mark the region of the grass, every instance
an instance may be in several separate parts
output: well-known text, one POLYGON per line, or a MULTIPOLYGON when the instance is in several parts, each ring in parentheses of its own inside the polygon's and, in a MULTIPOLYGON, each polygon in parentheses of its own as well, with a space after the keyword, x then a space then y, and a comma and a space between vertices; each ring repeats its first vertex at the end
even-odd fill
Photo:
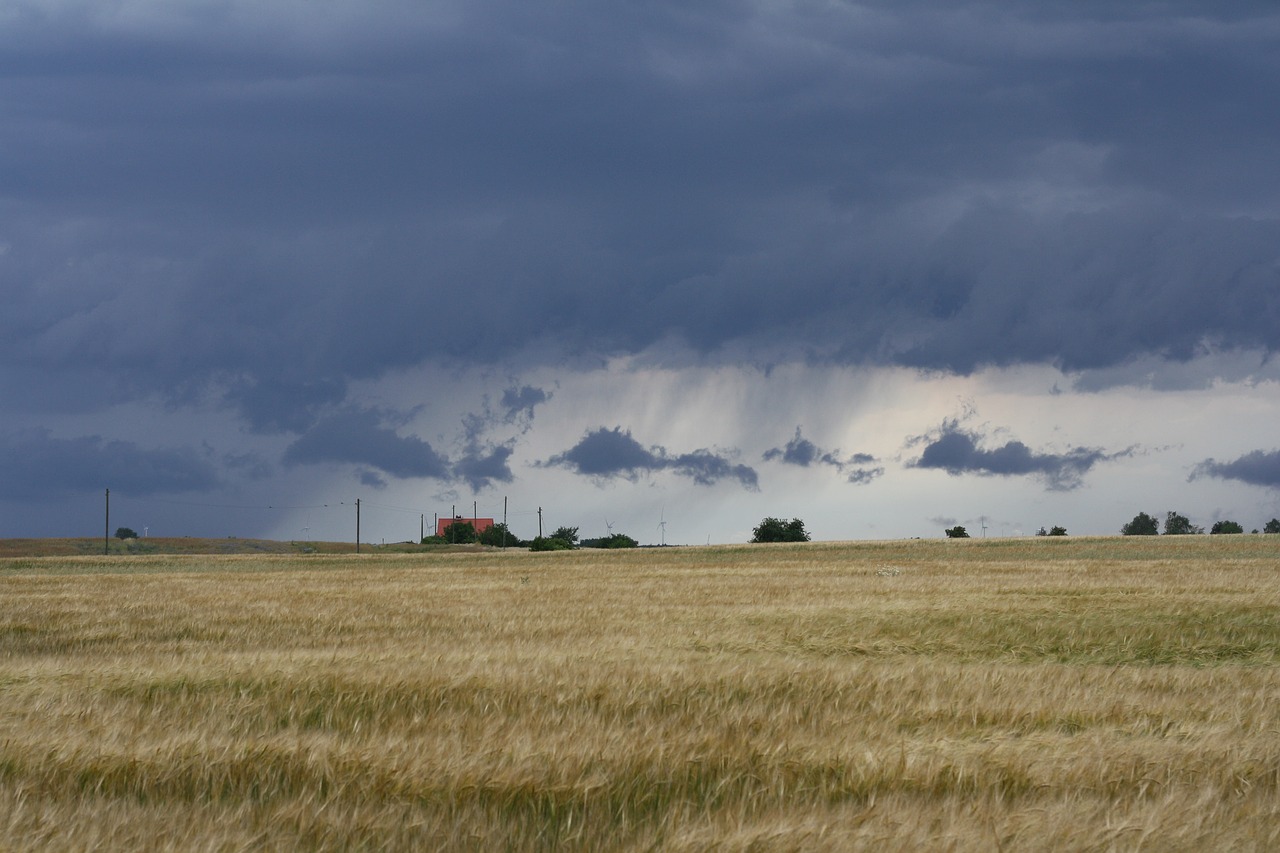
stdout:
POLYGON ((137 555, 0 559, 0 849, 371 849, 792 850, 796 849, 1269 850, 1280 840, 1280 536, 1038 539, 679 548, 537 554, 519 551, 348 555, 137 555))

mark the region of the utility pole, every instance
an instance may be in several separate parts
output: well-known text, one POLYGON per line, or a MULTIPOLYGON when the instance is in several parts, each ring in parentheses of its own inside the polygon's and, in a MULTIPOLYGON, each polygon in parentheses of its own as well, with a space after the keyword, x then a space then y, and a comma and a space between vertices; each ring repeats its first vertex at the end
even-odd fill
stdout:
POLYGON ((425 515, 423 512, 420 516, 420 542, 425 536, 425 515))
POLYGON ((503 525, 502 545, 502 549, 505 550, 507 537, 507 503, 508 499, 504 495, 503 525))
POLYGON ((110 518, 109 499, 110 491, 108 487, 105 492, 105 512, 104 535, 104 556, 109 553, 109 516, 110 518))
POLYGON ((451 516, 450 523, 448 528, 450 532, 450 544, 456 544, 456 537, 457 533, 455 525, 457 519, 456 504, 451 506, 451 516))
POLYGON ((355 502, 356 510, 356 553, 360 554, 360 505, 361 501, 358 497, 355 502))
POLYGON ((540 506, 538 509, 538 535, 541 539, 543 535, 542 516, 542 509, 540 506))

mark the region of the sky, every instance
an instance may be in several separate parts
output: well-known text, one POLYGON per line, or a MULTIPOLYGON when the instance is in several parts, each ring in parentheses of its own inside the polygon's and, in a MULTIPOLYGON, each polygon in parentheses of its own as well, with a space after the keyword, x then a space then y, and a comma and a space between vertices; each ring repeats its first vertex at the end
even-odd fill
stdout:
POLYGON ((10 0, 0 16, 0 537, 94 536, 124 525, 147 535, 353 540, 359 503, 363 542, 415 540, 437 515, 504 517, 520 537, 573 525, 583 537, 625 532, 646 545, 744 542, 763 517, 802 518, 815 540, 934 538, 958 523, 975 535, 1112 534, 1139 512, 1261 528, 1280 507, 1280 10, 1274 2, 759 2, 531 3, 508 0, 10 0))

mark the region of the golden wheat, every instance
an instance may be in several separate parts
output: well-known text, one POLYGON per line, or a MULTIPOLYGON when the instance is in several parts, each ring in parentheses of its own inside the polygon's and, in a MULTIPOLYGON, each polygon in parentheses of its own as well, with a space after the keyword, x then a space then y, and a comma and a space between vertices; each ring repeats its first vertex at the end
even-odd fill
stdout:
POLYGON ((285 850, 290 849, 934 849, 1265 850, 1280 845, 1280 536, 824 544, 597 552, 277 557, 75 557, 0 561, 0 847, 11 849, 285 850))

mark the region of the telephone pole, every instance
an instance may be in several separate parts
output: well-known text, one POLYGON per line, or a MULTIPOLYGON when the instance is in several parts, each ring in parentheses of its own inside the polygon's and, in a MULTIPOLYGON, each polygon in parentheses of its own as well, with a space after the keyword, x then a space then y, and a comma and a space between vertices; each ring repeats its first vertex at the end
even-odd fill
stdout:
POLYGON ((538 535, 541 539, 543 535, 542 516, 542 509, 540 506, 538 509, 538 535))
POLYGON ((360 505, 361 501, 358 497, 355 502, 356 510, 356 553, 360 554, 360 505))
POLYGON ((104 535, 104 556, 109 553, 109 526, 110 506, 109 499, 110 491, 108 487, 105 491, 105 512, 104 535))

